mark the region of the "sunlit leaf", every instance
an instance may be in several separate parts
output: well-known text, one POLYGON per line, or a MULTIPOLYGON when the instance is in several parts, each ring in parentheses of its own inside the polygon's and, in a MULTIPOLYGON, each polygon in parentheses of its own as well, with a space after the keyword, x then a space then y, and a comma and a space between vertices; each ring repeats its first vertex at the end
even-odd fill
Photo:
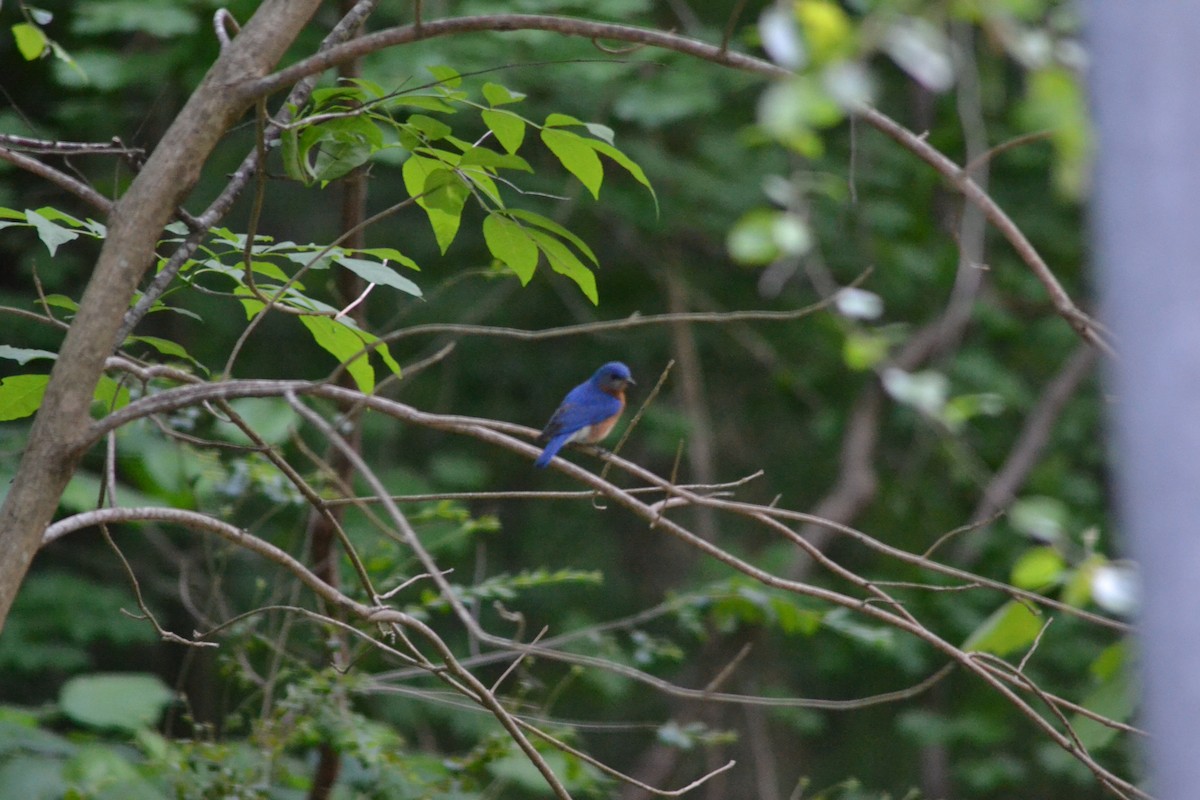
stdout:
POLYGON ((550 127, 563 127, 578 126, 582 127, 587 124, 577 118, 567 114, 555 112, 548 115, 545 120, 545 126, 550 127))
POLYGON ((1044 624, 1044 619, 1035 614, 1025 603, 1010 601, 1003 605, 984 621, 967 639, 962 646, 962 650, 986 652, 1001 657, 1032 644, 1044 624))
POLYGON ((494 107, 517 102, 524 100, 526 95, 522 93, 513 91, 499 84, 488 82, 482 86, 482 94, 489 104, 494 107))
POLYGON ((129 336, 127 342, 139 342, 150 346, 162 354, 177 357, 198 365, 199 363, 183 346, 171 340, 159 337, 143 335, 129 336))
POLYGON ((427 70, 432 74, 439 84, 447 88, 452 89, 459 87, 462 81, 460 73, 456 70, 450 67, 442 65, 428 66, 427 70))
POLYGON ((124 407, 129 404, 131 398, 129 388, 123 383, 118 381, 107 375, 101 375, 93 395, 93 402, 101 412, 106 414, 124 407))
POLYGON ((658 205, 657 196, 650 182, 641 167, 624 153, 609 142, 605 142, 593 140, 585 140, 592 149, 610 158, 631 174, 635 180, 649 190, 657 211, 658 205))
POLYGON ((369 255, 381 260, 385 259, 396 262, 413 270, 420 271, 420 267, 415 261, 394 248, 380 247, 382 248, 371 248, 356 250, 352 252, 369 255))
POLYGON ((551 268, 573 280, 594 305, 598 304, 598 295, 594 272, 589 269, 559 240, 541 231, 530 229, 528 231, 540 250, 544 253, 551 268))
POLYGON ((444 254, 456 236, 461 220, 461 214, 469 192, 457 175, 438 161, 415 155, 405 161, 402 172, 406 188, 426 212, 440 249, 444 254))
POLYGON ((493 213, 486 217, 482 226, 485 240, 492 255, 514 271, 523 284, 527 284, 534 274, 538 262, 539 250, 533 238, 522 225, 502 215, 493 213))
POLYGON ((32 61, 41 57, 48 49, 48 39, 40 28, 35 25, 27 23, 19 23, 12 26, 11 30, 19 52, 28 61, 32 61))
POLYGON ((594 264, 599 264, 597 257, 590 247, 578 236, 560 224, 540 214, 523 209, 511 209, 509 213, 514 217, 551 232, 569 242, 579 250, 594 264))
POLYGON ((825 63, 837 58, 845 58, 854 52, 854 33, 853 24, 849 17, 839 4, 830 0, 799 0, 795 5, 796 14, 803 30, 804 38, 816 63, 825 63))
POLYGON ((452 134, 452 128, 441 121, 434 118, 419 114, 414 114, 408 117, 407 123, 420 131, 426 140, 433 141, 445 138, 452 134))
POLYGON ((1011 574, 1011 583, 1020 588, 1032 590, 1039 590, 1051 585, 1061 577, 1066 567, 1063 557, 1054 549, 1049 547, 1037 547, 1026 551, 1013 566, 1011 574))
POLYGON ((890 348, 890 343, 887 337, 868 332, 851 332, 844 340, 842 353, 844 361, 849 368, 860 371, 872 368, 886 359, 890 348))
POLYGON ((49 375, 41 374, 24 374, 10 376, 0 379, 0 422, 23 418, 32 415, 40 405, 49 381, 49 375))
POLYGON ((603 179, 603 167, 594 149, 581 137, 573 133, 553 128, 544 128, 540 133, 541 139, 567 170, 577 177, 596 199, 603 179))
POLYGON ((499 169, 513 169, 532 173, 533 169, 524 158, 508 153, 499 153, 485 147, 477 146, 470 149, 464 153, 459 163, 462 168, 471 165, 479 165, 499 169))
POLYGON ((502 111, 484 110, 480 114, 484 122, 492 132, 505 150, 511 154, 515 154, 520 148, 524 138, 526 129, 526 122, 514 114, 502 111))
POLYGON ((312 335, 315 342, 342 363, 355 382, 358 389, 365 394, 373 393, 375 382, 375 375, 367 354, 362 352, 364 344, 363 338, 347 325, 330 317, 306 315, 299 318, 312 335))

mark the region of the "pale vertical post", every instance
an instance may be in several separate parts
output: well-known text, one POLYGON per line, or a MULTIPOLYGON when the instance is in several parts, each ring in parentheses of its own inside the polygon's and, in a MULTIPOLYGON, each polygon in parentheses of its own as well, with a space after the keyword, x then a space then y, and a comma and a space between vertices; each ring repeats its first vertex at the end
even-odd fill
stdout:
POLYGON ((1104 319, 1112 328, 1120 358, 1107 365, 1118 516, 1127 548, 1142 567, 1143 598, 1139 624, 1143 693, 1142 720, 1152 734, 1147 743, 1151 793, 1162 800, 1194 800, 1200 791, 1200 4, 1175 0, 1100 0, 1084 6, 1089 14, 1092 95, 1098 138, 1092 229, 1104 319))

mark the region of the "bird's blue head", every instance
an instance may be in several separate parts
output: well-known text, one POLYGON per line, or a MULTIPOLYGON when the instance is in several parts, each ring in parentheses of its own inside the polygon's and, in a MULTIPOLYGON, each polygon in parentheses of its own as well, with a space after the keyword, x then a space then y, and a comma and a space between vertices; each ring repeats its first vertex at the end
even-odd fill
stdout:
POLYGON ((603 365, 593 374, 591 381, 596 387, 610 394, 615 394, 623 391, 627 386, 636 384, 628 367, 622 362, 613 361, 603 365))

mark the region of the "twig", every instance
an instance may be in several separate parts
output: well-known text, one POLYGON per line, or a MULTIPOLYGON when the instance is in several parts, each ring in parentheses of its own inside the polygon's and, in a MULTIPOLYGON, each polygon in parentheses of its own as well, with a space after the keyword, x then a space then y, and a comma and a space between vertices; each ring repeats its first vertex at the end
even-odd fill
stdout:
POLYGON ((110 214, 114 206, 113 202, 83 182, 28 156, 5 147, 0 147, 0 160, 6 161, 57 186, 74 195, 105 214, 110 214))
POLYGON ((222 50, 231 43, 230 31, 235 35, 241 32, 241 28, 235 17, 226 8, 221 8, 214 13, 213 24, 214 31, 222 50))

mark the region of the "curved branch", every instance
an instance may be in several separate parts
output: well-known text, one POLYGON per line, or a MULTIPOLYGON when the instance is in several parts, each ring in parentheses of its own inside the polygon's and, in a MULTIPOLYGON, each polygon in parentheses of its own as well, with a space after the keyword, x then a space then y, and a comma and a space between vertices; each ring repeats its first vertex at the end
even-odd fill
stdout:
POLYGON ((65 487, 81 459, 89 425, 89 408, 106 359, 114 352, 121 321, 142 275, 150 266, 160 233, 199 177, 203 164, 228 128, 248 105, 227 89, 248 75, 261 74, 273 67, 320 4, 320 0, 265 0, 230 46, 223 50, 166 132, 141 171, 109 215, 108 232, 77 313, 61 347, 18 468, 0 510, 0 595, 0 627, 4 621, 65 487))
POLYGON ((726 50, 687 36, 637 26, 550 15, 520 14, 499 14, 460 17, 423 22, 419 25, 398 26, 375 32, 301 60, 271 75, 241 82, 230 87, 249 102, 289 86, 301 79, 384 48, 445 36, 485 32, 545 31, 587 39, 608 39, 655 47, 691 56, 719 65, 776 77, 787 76, 788 72, 762 59, 726 50))
MULTIPOLYGON (((556 468, 645 520, 655 529, 662 530, 712 558, 762 584, 852 610, 914 636, 978 677, 1037 727, 1047 737, 1086 766, 1098 779, 1134 796, 1148 797, 1144 792, 1105 769, 1084 749, 1039 713, 1014 689, 981 664, 979 660, 914 620, 911 616, 832 590, 779 577, 756 566, 703 539, 660 513, 656 505, 647 504, 598 476, 564 459, 554 461, 556 468)), ((94 424, 92 430, 97 433, 152 412, 216 397, 302 395, 356 402, 409 423, 469 436, 518 453, 533 460, 539 452, 538 448, 500 432, 502 428, 530 437, 533 431, 524 427, 468 418, 432 414, 392 401, 336 386, 311 384, 301 381, 243 381, 187 387, 144 398, 94 424)), ((461 623, 473 634, 490 645, 554 658, 555 652, 494 636, 481 628, 454 593, 395 504, 388 499, 376 477, 360 460, 356 465, 376 491, 396 525, 461 623)), ((742 513, 777 531, 801 547, 805 545, 793 531, 771 519, 775 510, 724 501, 686 491, 635 464, 614 456, 605 457, 631 476, 693 504, 735 509, 743 505, 742 513)), ((867 535, 839 525, 862 541, 871 540, 867 535)), ((326 422, 319 426, 336 442, 336 435, 326 422)), ((868 592, 879 587, 866 585, 868 592)))
MULTIPOLYGON (((352 389, 297 380, 240 380, 221 383, 202 383, 169 390, 144 397, 93 423, 89 442, 98 441, 110 431, 141 418, 207 402, 245 397, 284 397, 288 392, 342 401, 351 400, 402 421, 442 431, 474 437, 532 459, 541 452, 538 448, 512 437, 533 438, 538 431, 518 424, 472 417, 429 413, 398 402, 375 396, 366 396, 352 389)), ((974 582, 1007 595, 1078 617, 1091 623, 1122 632, 1129 632, 1130 627, 1122 622, 1086 611, 1036 593, 952 567, 886 544, 850 526, 805 513, 781 508, 760 506, 699 494, 668 482, 635 464, 613 455, 606 458, 627 472, 686 504, 703 505, 745 515, 756 513, 802 523, 827 527, 889 557, 962 581, 974 582)), ((658 520, 662 513, 659 503, 644 504, 650 522, 658 520)), ((596 477, 571 464, 583 476, 596 477)), ((636 495, 619 489, 633 501, 636 495)), ((611 485, 602 481, 600 488, 606 489, 611 485)), ((804 586, 795 582, 787 582, 789 586, 804 586)))
POLYGON ((915 154, 935 169, 971 202, 981 209, 989 221, 1003 235, 1045 288, 1057 313, 1066 320, 1082 339, 1111 357, 1115 357, 1116 353, 1110 344, 1101 338, 1099 324, 1077 306, 1029 240, 1007 214, 969 175, 965 170, 927 142, 881 112, 871 107, 863 107, 857 111, 859 117, 915 154))
POLYGON ((4 147, 0 147, 0 160, 6 161, 57 186, 74 195, 105 214, 111 213, 114 203, 83 182, 20 152, 4 147))
POLYGON ((410 615, 393 609, 373 608, 353 600, 328 584, 287 552, 237 527, 198 512, 172 508, 143 507, 139 508, 104 508, 78 514, 49 526, 41 541, 45 545, 74 531, 100 524, 135 521, 159 521, 212 532, 234 544, 256 553, 284 567, 316 594, 332 605, 368 622, 398 624, 420 632, 438 651, 448 671, 469 689, 468 695, 492 712, 542 773, 557 796, 563 800, 570 800, 569 794, 538 752, 532 747, 518 723, 485 686, 460 664, 443 640, 430 628, 410 615))
MULTIPOLYGON (((786 78, 792 73, 768 61, 715 46, 684 35, 628 25, 549 15, 506 14, 462 17, 423 22, 418 25, 399 26, 375 32, 304 59, 276 73, 258 79, 241 82, 231 88, 249 102, 290 85, 303 78, 383 48, 444 36, 484 32, 544 31, 589 39, 609 39, 656 47, 694 57, 715 64, 775 78, 786 78)), ((926 141, 873 107, 859 106, 853 113, 929 164, 984 213, 988 220, 1001 232, 1047 290, 1055 310, 1085 340, 1111 357, 1116 355, 1112 347, 1100 337, 1098 324, 1077 306, 1029 240, 985 190, 972 180, 969 173, 926 141)))

